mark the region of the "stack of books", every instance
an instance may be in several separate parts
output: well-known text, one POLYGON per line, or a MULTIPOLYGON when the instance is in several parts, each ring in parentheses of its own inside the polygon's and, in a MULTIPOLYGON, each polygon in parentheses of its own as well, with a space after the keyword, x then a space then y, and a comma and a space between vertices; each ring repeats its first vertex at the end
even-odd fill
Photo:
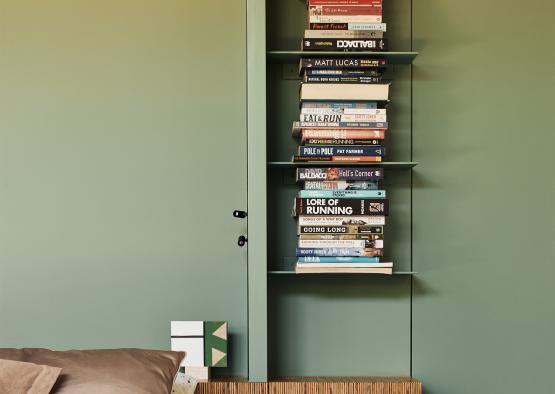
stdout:
POLYGON ((297 260, 295 268, 296 273, 363 273, 392 274, 393 263, 380 261, 383 251, 383 231, 389 206, 385 190, 379 189, 379 182, 383 177, 383 169, 363 167, 331 167, 329 168, 297 168, 296 179, 303 187, 294 203, 294 215, 298 220, 298 246, 296 252, 297 260))

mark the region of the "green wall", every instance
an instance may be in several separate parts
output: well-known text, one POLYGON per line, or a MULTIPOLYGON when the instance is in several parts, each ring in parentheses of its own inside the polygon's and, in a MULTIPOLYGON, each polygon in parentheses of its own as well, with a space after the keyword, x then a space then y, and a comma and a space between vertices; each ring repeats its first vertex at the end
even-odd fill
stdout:
POLYGON ((555 227, 555 154, 555 110, 554 5, 553 1, 452 1, 430 0, 413 2, 415 50, 421 51, 414 68, 414 158, 421 163, 414 178, 414 267, 419 273, 414 282, 413 311, 413 374, 424 381, 427 393, 505 393, 555 393, 553 373, 555 369, 555 227))
POLYGON ((246 250, 236 247, 237 236, 246 231, 246 222, 232 218, 232 209, 246 209, 246 38, 245 1, 216 0, 209 3, 175 0, 135 0, 56 1, 1 0, 0 13, 0 347, 36 347, 69 348, 124 347, 169 348, 169 320, 230 320, 231 368, 224 373, 247 375, 246 250), (202 153, 209 142, 212 154, 202 153))

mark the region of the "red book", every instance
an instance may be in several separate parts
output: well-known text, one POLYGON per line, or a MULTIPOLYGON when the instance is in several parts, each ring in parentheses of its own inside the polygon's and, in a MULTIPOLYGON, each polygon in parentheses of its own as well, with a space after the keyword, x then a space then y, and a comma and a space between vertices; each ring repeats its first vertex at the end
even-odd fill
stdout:
POLYGON ((308 0, 308 6, 324 5, 339 6, 351 6, 370 5, 382 7, 382 0, 308 0))
POLYGON ((337 5, 329 6, 309 6, 309 15, 334 16, 339 16, 343 15, 348 16, 379 15, 382 15, 382 6, 347 6, 337 5))
POLYGON ((381 139, 385 139, 385 129, 301 129, 301 140, 320 138, 329 139, 355 139, 353 140, 381 139))

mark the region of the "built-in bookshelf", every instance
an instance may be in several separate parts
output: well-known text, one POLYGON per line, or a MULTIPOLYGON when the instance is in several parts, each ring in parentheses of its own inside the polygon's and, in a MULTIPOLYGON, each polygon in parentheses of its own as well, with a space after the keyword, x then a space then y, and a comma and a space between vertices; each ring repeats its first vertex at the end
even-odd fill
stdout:
MULTIPOLYGON (((265 87, 251 87, 266 100, 265 120, 266 162, 266 227, 267 241, 266 276, 267 284, 267 345, 266 364, 269 377, 306 376, 411 376, 411 318, 413 278, 412 251, 412 190, 413 170, 419 163, 412 161, 412 63, 418 54, 412 50, 411 0, 384 1, 384 19, 388 24, 389 53, 358 52, 357 56, 387 58, 389 65, 384 78, 392 84, 388 114, 390 125, 386 141, 387 163, 339 163, 334 165, 384 167, 385 179, 379 184, 387 191, 390 202, 390 212, 384 236, 386 241, 385 258, 394 262, 394 275, 352 274, 295 274, 294 267, 297 236, 295 219, 291 216, 293 200, 299 189, 295 181, 295 168, 311 166, 326 167, 326 163, 294 163, 290 161, 298 143, 291 136, 291 123, 299 117, 299 90, 298 63, 303 54, 299 49, 306 24, 307 12, 305 0, 265 0, 265 21, 263 25, 253 22, 261 30, 258 34, 266 37, 264 58, 266 66, 265 78, 249 79, 253 83, 265 79, 265 87)), ((310 56, 346 56, 345 52, 311 52, 310 56)), ((263 6, 256 2, 258 13, 263 6)), ((249 30, 249 37, 258 32, 249 30)))

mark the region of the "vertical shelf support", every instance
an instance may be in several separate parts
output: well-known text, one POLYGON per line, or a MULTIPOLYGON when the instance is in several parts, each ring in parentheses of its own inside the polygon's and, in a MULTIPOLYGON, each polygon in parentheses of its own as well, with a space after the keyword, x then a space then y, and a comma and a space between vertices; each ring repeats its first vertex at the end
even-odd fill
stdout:
POLYGON ((247 109, 248 173, 248 236, 249 240, 248 251, 248 367, 249 381, 254 382, 267 381, 267 276, 266 177, 266 33, 265 0, 246 0, 247 24, 247 109))

